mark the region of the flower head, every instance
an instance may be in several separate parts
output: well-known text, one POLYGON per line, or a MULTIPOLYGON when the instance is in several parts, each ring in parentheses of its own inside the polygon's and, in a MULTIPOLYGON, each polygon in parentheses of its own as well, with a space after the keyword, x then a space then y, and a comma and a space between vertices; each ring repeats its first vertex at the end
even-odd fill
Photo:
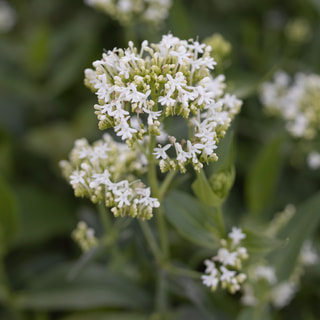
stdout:
POLYGON ((65 178, 69 181, 73 188, 76 196, 90 198, 93 203, 103 201, 108 208, 109 206, 115 216, 123 216, 128 215, 134 217, 140 217, 144 219, 148 219, 152 217, 152 209, 160 206, 159 202, 156 198, 152 198, 150 188, 145 186, 141 181, 136 179, 136 175, 141 174, 145 170, 142 157, 138 150, 131 149, 125 144, 116 142, 106 133, 101 141, 100 139, 91 145, 84 139, 76 140, 74 149, 71 151, 69 161, 64 160, 60 162, 65 178))
POLYGON ((122 24, 127 25, 132 24, 136 20, 140 20, 152 24, 158 24, 167 18, 169 9, 170 9, 172 2, 171 0, 84 0, 87 5, 95 8, 111 16, 122 24))
POLYGON ((117 135, 130 146, 152 135, 159 137, 167 136, 162 125, 168 117, 177 117, 182 118, 191 129, 191 135, 179 141, 174 138, 166 144, 154 148, 154 155, 161 160, 161 170, 179 169, 184 173, 186 164, 191 163, 197 171, 202 167, 202 163, 217 160, 215 150, 219 141, 225 134, 235 114, 239 112, 242 103, 234 95, 224 94, 224 76, 213 78, 210 73, 214 68, 216 63, 210 55, 210 47, 193 40, 182 40, 170 34, 164 36, 159 43, 149 45, 147 41, 143 42, 139 51, 130 41, 127 49, 114 49, 103 54, 102 59, 93 63, 94 69, 86 69, 85 74, 85 84, 93 90, 97 96, 99 102, 94 106, 100 129, 113 128, 117 135))
MULTIPOLYGON (((232 294, 240 290, 240 286, 247 278, 245 274, 241 272, 242 266, 242 262, 248 259, 247 249, 239 246, 240 240, 245 237, 245 234, 241 232, 242 236, 241 239, 236 243, 228 241, 225 239, 221 239, 222 248, 219 249, 217 255, 211 258, 211 260, 207 259, 204 262, 206 266, 205 275, 202 275, 201 277, 203 284, 211 288, 212 291, 216 290, 219 283, 221 283, 222 288, 227 290, 232 294)), ((232 231, 229 235, 236 230, 241 230, 241 229, 233 227, 232 231)), ((232 240, 232 237, 228 237, 232 240)))
POLYGON ((293 80, 283 71, 280 71, 275 74, 273 82, 268 82, 263 84, 261 90, 261 100, 267 111, 271 114, 277 115, 285 120, 287 130, 294 138, 314 139, 319 132, 320 112, 320 76, 315 74, 309 74, 309 75, 301 73, 296 74, 293 80))

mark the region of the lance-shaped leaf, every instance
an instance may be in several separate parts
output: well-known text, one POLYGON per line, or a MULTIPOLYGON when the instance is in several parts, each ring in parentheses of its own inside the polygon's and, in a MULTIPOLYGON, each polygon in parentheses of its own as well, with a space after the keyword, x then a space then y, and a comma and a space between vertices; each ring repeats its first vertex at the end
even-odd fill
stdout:
POLYGON ((136 283, 133 280, 119 274, 112 272, 103 266, 97 265, 90 265, 80 271, 76 278, 70 279, 68 275, 71 266, 68 264, 63 264, 43 275, 38 275, 32 286, 24 291, 16 297, 16 304, 20 309, 37 310, 81 310, 104 307, 120 307, 133 309, 137 310, 147 308, 150 301, 149 295, 136 283))
POLYGON ((205 205, 195 198, 188 194, 180 191, 173 191, 168 196, 163 203, 166 217, 169 221, 179 233, 180 235, 193 242, 204 247, 212 248, 216 247, 217 241, 216 235, 217 233, 215 217, 215 210, 205 205))
POLYGON ((8 249, 8 248, 12 243, 16 235, 18 224, 18 215, 17 202, 13 193, 9 187, 4 179, 0 175, 0 258, 8 249))
POLYGON ((268 203, 272 197, 276 186, 278 174, 281 166, 281 154, 280 150, 282 138, 277 137, 268 143, 257 157, 251 167, 245 185, 245 191, 246 201, 249 208, 253 213, 259 213, 268 203))
POLYGON ((288 279, 294 270, 298 258, 304 241, 310 237, 319 224, 320 216, 320 192, 318 192, 310 198, 308 200, 298 207, 295 214, 284 228, 279 232, 278 236, 280 239, 287 240, 287 245, 283 248, 278 250, 270 256, 271 263, 276 266, 278 281, 288 279))

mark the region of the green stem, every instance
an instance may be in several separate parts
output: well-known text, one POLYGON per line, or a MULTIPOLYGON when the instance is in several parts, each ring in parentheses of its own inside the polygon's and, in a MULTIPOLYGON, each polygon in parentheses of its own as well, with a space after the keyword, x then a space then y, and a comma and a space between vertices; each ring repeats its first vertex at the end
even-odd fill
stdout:
POLYGON ((108 213, 106 209, 106 207, 104 203, 103 202, 99 202, 98 205, 98 212, 102 223, 104 228, 104 230, 106 233, 110 233, 112 230, 112 222, 108 213))
MULTIPOLYGON (((145 235, 150 238, 149 242, 150 246, 157 261, 160 265, 162 269, 169 259, 169 244, 167 234, 167 228, 164 213, 161 205, 155 212, 160 245, 160 250, 158 250, 158 246, 153 242, 154 238, 150 229, 145 230, 145 235), (146 231, 150 231, 149 235, 146 231)), ((160 188, 157 177, 156 162, 155 158, 153 154, 154 148, 156 144, 156 136, 151 134, 150 134, 149 138, 148 171, 148 179, 151 190, 153 196, 159 199, 160 203, 173 176, 170 175, 170 179, 166 180, 165 184, 160 188)), ((158 276, 156 296, 156 305, 157 309, 163 317, 165 312, 168 308, 167 276, 164 270, 158 269, 158 276)), ((144 226, 143 221, 141 224, 143 228, 144 226)))
POLYGON ((155 158, 153 154, 153 151, 156 144, 156 138, 155 136, 150 134, 149 148, 148 163, 148 179, 152 192, 153 196, 159 198, 159 188, 157 176, 155 158))
POLYGON ((219 204, 216 208, 216 218, 219 231, 222 237, 224 237, 226 235, 226 231, 224 221, 222 210, 222 206, 220 205, 219 204))
MULTIPOLYGON (((162 199, 161 197, 166 191, 162 185, 162 189, 159 188, 158 179, 157 180, 156 162, 153 153, 154 148, 156 144, 156 138, 154 135, 150 135, 149 155, 148 160, 148 178, 149 182, 152 192, 153 196, 157 198, 161 201, 162 199)), ((169 257, 169 245, 167 237, 167 230, 166 223, 163 210, 161 206, 156 212, 155 216, 156 216, 160 245, 163 256, 163 260, 166 261, 169 257)), ((166 182, 169 183, 170 181, 166 182)))
POLYGON ((162 255, 160 250, 157 244, 153 234, 151 230, 147 221, 144 221, 138 220, 143 233, 146 239, 152 253, 157 261, 158 262, 160 262, 162 259, 162 255))
POLYGON ((167 288, 167 276, 166 272, 162 269, 159 269, 158 271, 156 301, 156 309, 159 313, 161 317, 161 319, 165 319, 165 311, 168 310, 167 288))
POLYGON ((173 170, 168 174, 167 174, 164 180, 161 185, 159 192, 159 201, 161 202, 163 200, 165 193, 166 193, 171 182, 177 173, 178 172, 173 170))

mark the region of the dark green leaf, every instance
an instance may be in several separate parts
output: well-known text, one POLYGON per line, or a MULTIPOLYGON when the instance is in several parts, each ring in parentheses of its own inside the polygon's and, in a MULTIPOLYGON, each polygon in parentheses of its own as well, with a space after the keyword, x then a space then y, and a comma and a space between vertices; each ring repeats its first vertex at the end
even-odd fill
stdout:
POLYGON ((287 279, 292 273, 294 269, 301 250, 301 248, 305 240, 309 238, 318 226, 320 218, 319 210, 320 206, 320 192, 318 192, 297 208, 296 213, 284 228, 280 232, 278 236, 280 239, 289 240, 285 248, 274 253, 270 258, 273 264, 276 266, 277 274, 279 281, 287 279))
POLYGON ((218 195, 214 193, 210 184, 203 170, 201 168, 201 171, 197 173, 197 177, 195 181, 194 181, 192 185, 192 189, 197 198, 203 202, 205 204, 214 207, 218 207, 222 204, 222 200, 218 195))
POLYGON ((209 207, 198 201, 198 200, 187 194, 179 191, 175 191, 170 193, 164 202, 164 208, 166 217, 169 221, 182 236, 199 245, 210 248, 214 248, 217 243, 217 239, 215 236, 216 232, 217 234, 214 209, 209 207))
POLYGON ((75 315, 68 316, 62 319, 63 320, 104 320, 108 319, 115 320, 148 320, 149 318, 148 316, 143 314, 132 312, 111 312, 102 311, 98 312, 94 312, 82 313, 84 312, 73 314, 75 315))
POLYGON ((246 237, 242 242, 243 246, 246 247, 249 253, 249 262, 254 263, 258 261, 272 251, 282 246, 286 243, 282 240, 275 238, 266 237, 262 232, 260 233, 256 231, 245 229, 246 237))
POLYGON ((197 177, 192 186, 193 191, 199 200, 208 205, 215 207, 219 207, 225 201, 234 182, 235 177, 234 158, 234 150, 235 152, 233 134, 231 131, 220 141, 217 153, 219 160, 215 163, 211 163, 207 170, 202 170, 197 175, 197 177), (205 171, 209 172, 205 175, 205 171))
POLYGON ((55 268, 46 274, 37 276, 32 287, 19 294, 16 298, 16 302, 19 308, 24 309, 47 310, 82 310, 91 308, 108 307, 123 307, 137 310, 147 307, 150 301, 148 294, 139 285, 128 278, 109 271, 106 267, 98 265, 91 265, 81 270, 76 278, 69 280, 68 275, 71 265, 67 264, 55 268))
POLYGON ((243 309, 241 313, 239 315, 236 320, 269 320, 271 319, 269 315, 268 313, 267 315, 268 310, 264 307, 266 306, 259 306, 255 307, 250 307, 243 309))
POLYGON ((19 222, 18 215, 18 211, 17 202, 15 197, 12 191, 2 176, 0 174, 0 256, 4 254, 12 243, 16 235, 17 230, 19 222))
POLYGON ((49 193, 36 187, 31 185, 20 187, 17 191, 18 198, 21 208, 21 226, 20 231, 16 240, 16 245, 28 245, 47 240, 54 236, 70 233, 76 224, 75 216, 72 208, 69 204, 57 199, 58 195, 49 193))
POLYGON ((281 166, 281 155, 280 148, 282 139, 278 137, 269 142, 263 149, 254 161, 248 174, 245 186, 245 191, 246 201, 249 208, 253 213, 258 213, 268 204, 274 192, 277 181, 278 174, 281 166))

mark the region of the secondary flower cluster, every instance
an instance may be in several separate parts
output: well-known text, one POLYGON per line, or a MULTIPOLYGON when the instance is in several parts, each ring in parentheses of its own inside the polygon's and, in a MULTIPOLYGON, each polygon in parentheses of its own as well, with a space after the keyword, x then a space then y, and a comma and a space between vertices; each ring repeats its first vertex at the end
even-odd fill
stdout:
POLYGON ((271 266, 261 264, 254 267, 249 271, 248 282, 244 286, 243 291, 244 293, 241 300, 244 305, 254 306, 259 304, 260 299, 266 300, 267 297, 269 301, 275 308, 282 308, 289 304, 297 291, 299 290, 299 282, 305 266, 316 264, 319 260, 318 255, 312 246, 310 241, 306 241, 303 246, 300 253, 299 260, 292 275, 285 281, 278 282, 275 269, 271 266), (263 286, 264 290, 260 290, 263 286))
POLYGON ((80 221, 77 225, 77 227, 72 233, 72 237, 77 243, 83 251, 87 251, 97 246, 98 244, 98 240, 95 236, 95 234, 94 229, 88 227, 86 223, 84 221, 80 221))
POLYGON ((6 32, 13 28, 16 22, 16 13, 14 9, 5 1, 0 1, 0 33, 2 32, 6 32))
POLYGON ((240 241, 246 237, 240 228, 233 227, 231 232, 228 235, 229 240, 223 239, 221 241, 222 248, 219 249, 217 255, 210 260, 205 260, 206 269, 205 272, 206 274, 201 277, 204 285, 210 287, 213 291, 217 289, 220 282, 223 289, 227 289, 232 294, 240 290, 240 286, 246 279, 246 275, 240 272, 242 266, 242 262, 248 258, 248 254, 246 248, 240 246, 240 241))
MULTIPOLYGON (((253 306, 259 305, 260 301, 271 303, 276 308, 282 308, 290 303, 295 294, 299 289, 299 285, 300 279, 304 271, 305 266, 316 264, 319 260, 319 256, 311 244, 307 239, 302 246, 297 262, 293 271, 288 277, 287 279, 281 281, 277 278, 276 271, 272 265, 264 263, 266 261, 259 261, 254 265, 251 266, 248 271, 248 280, 243 287, 243 295, 241 300, 244 305, 253 306)), ((265 235, 271 238, 275 238, 281 229, 286 226, 295 214, 296 210, 295 206, 289 203, 282 212, 278 212, 270 223, 265 235)))
POLYGON ((167 18, 169 9, 170 9, 172 2, 171 0, 85 0, 86 4, 104 12, 120 22, 121 24, 126 25, 131 23, 136 20, 141 20, 153 24, 158 24, 167 18))
POLYGON ((163 36, 159 43, 149 45, 147 41, 142 42, 140 52, 130 41, 128 48, 124 50, 116 48, 103 54, 102 59, 93 63, 94 69, 85 69, 85 84, 96 93, 99 103, 95 107, 100 129, 114 128, 117 135, 131 146, 138 140, 142 140, 147 135, 165 136, 164 129, 160 125, 166 118, 179 116, 186 121, 192 136, 179 141, 174 137, 169 137, 168 143, 154 148, 154 154, 160 161, 160 167, 163 172, 171 169, 185 171, 185 165, 191 162, 198 171, 202 166, 202 162, 216 161, 217 157, 214 151, 219 141, 225 134, 235 114, 239 112, 242 103, 235 96, 224 93, 225 83, 223 74, 213 78, 210 73, 216 63, 210 55, 211 47, 193 40, 182 40, 170 34, 163 36))
POLYGON ((283 118, 286 122, 286 128, 291 135, 298 138, 310 139, 314 139, 320 130, 320 76, 315 74, 310 74, 308 75, 301 73, 296 74, 292 82, 290 78, 285 72, 279 71, 274 76, 274 82, 268 82, 263 84, 261 92, 261 100, 264 105, 266 110, 271 114, 277 115, 283 118))
POLYGON ((126 144, 115 142, 110 135, 105 134, 102 140, 98 140, 91 146, 86 139, 82 139, 76 140, 74 148, 71 152, 69 161, 61 161, 60 165, 63 170, 63 174, 72 186, 77 197, 89 197, 92 202, 96 203, 100 201, 104 201, 106 206, 112 208, 111 210, 115 216, 124 216, 126 215, 148 219, 152 218, 152 209, 161 206, 157 199, 150 197, 151 192, 149 187, 146 187, 141 181, 136 179, 136 175, 141 174, 145 169, 143 165, 144 159, 138 150, 128 148, 126 144))

